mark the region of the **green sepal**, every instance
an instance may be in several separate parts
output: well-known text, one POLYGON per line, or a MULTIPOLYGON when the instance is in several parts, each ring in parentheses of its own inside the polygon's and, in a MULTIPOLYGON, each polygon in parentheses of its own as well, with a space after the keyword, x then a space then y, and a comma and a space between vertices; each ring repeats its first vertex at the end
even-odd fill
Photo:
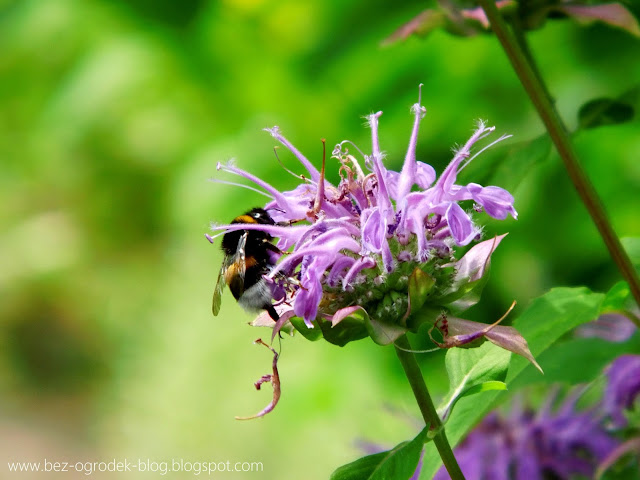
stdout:
POLYGON ((409 277, 408 291, 409 295, 411 312, 416 312, 421 309, 432 292, 435 285, 436 281, 433 277, 419 268, 416 267, 409 277))

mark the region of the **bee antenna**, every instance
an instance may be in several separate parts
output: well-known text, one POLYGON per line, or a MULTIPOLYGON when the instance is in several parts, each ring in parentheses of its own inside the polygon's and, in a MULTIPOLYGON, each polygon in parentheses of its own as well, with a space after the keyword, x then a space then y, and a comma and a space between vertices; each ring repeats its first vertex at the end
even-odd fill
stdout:
POLYGON ((321 205, 323 200, 325 196, 325 175, 326 153, 326 141, 323 137, 321 140, 323 146, 322 167, 320 172, 320 176, 318 181, 317 192, 316 198, 314 202, 314 206, 312 212, 315 216, 320 211, 321 205))
POLYGON ((277 153, 277 151, 279 147, 275 145, 274 150, 274 154, 278 162, 282 168, 293 176, 297 178, 299 178, 303 180, 307 179, 302 175, 297 174, 293 172, 284 166, 283 162, 282 162, 277 153))

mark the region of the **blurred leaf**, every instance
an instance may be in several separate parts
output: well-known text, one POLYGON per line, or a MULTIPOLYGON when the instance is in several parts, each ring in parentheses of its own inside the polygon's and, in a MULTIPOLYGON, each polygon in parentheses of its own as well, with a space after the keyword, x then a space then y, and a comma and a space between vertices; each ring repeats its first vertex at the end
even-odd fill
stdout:
MULTIPOLYGON (((456 36, 471 36, 486 32, 490 26, 486 15, 481 7, 462 9, 453 4, 441 2, 438 9, 428 9, 423 11, 411 20, 401 26, 382 42, 385 44, 389 44, 404 40, 413 35, 424 37, 436 29, 443 28, 449 33, 456 36)), ((498 0, 495 5, 505 15, 509 15, 514 11, 516 4, 515 0, 498 0)))
MULTIPOLYGON (((530 305, 513 324, 526 339, 534 355, 538 357, 562 336, 577 326, 594 319, 598 314, 604 295, 592 292, 586 288, 556 288, 532 301, 530 305)), ((485 414, 496 405, 499 398, 499 392, 489 392, 483 396, 483 402, 464 398, 459 401, 456 412, 447 423, 446 432, 452 446, 456 445, 485 414)), ((435 449, 426 449, 420 479, 431 479, 442 463, 435 449)), ((506 382, 509 388, 522 373, 533 369, 527 367, 527 361, 520 357, 513 357, 509 369, 506 382)))
POLYGON ((427 425, 413 440, 399 444, 394 449, 376 454, 363 457, 351 463, 338 468, 330 476, 330 480, 375 480, 408 479, 414 474, 419 462, 424 443, 428 441, 427 436, 429 426, 427 425))
POLYGON ((637 269, 640 268, 640 237, 626 237, 621 239, 621 242, 625 250, 629 256, 633 264, 637 269))
POLYGON ((571 18, 582 24, 588 24, 595 21, 599 21, 611 26, 622 29, 635 36, 640 38, 640 27, 637 20, 631 12, 623 5, 619 3, 605 3, 594 5, 560 5, 554 8, 566 14, 571 18))
POLYGON ((425 36, 435 30, 444 26, 447 20, 444 12, 430 9, 422 12, 408 22, 402 25, 383 41, 384 46, 399 41, 405 40, 412 35, 425 36))
POLYGON ((455 348, 448 350, 444 360, 449 380, 449 391, 437 409, 439 414, 444 420, 448 418, 456 402, 462 397, 489 390, 506 389, 506 385, 503 382, 506 376, 511 356, 510 352, 487 342, 477 348, 467 349, 455 348), (502 384, 502 388, 496 384, 502 384))
POLYGON ((552 143, 548 134, 545 133, 533 139, 504 146, 498 146, 484 153, 482 161, 475 161, 462 171, 463 178, 476 183, 498 185, 513 192, 534 168, 538 166, 548 158, 551 151, 552 143))
POLYGON ((510 388, 514 390, 522 386, 536 382, 543 382, 547 383, 562 382, 569 385, 574 385, 592 381, 602 373, 603 368, 620 355, 626 353, 637 353, 640 349, 640 335, 636 334, 629 340, 622 343, 611 342, 598 338, 579 338, 573 339, 553 345, 538 358, 541 363, 545 365, 545 374, 543 378, 532 370, 525 371, 517 380, 510 383, 510 388))
POLYGON ((602 314, 610 312, 615 312, 625 308, 626 304, 631 296, 630 288, 626 282, 622 281, 617 283, 607 292, 600 309, 600 313, 602 314))
POLYGON ((608 125, 613 125, 627 122, 632 120, 635 114, 634 109, 631 105, 617 100, 606 98, 598 98, 590 101, 580 107, 578 114, 579 128, 585 129, 608 125))
POLYGON ((546 160, 551 152, 552 144, 549 134, 545 133, 531 140, 516 143, 510 146, 509 151, 502 162, 500 162, 491 180, 497 185, 512 191, 525 179, 532 169, 546 160))
MULTIPOLYGON (((525 30, 534 30, 542 27, 548 18, 569 18, 581 24, 585 25, 598 21, 611 26, 622 29, 635 36, 640 37, 640 27, 636 18, 626 7, 619 3, 608 3, 596 5, 563 4, 552 1, 520 2, 519 4, 512 0, 500 0, 495 2, 498 9, 508 21, 515 22, 525 30)), ((448 32, 457 36, 472 36, 489 30, 490 24, 482 7, 463 9, 447 2, 440 2, 441 6, 437 9, 428 9, 423 11, 415 17, 395 30, 383 43, 388 44, 407 39, 411 35, 424 37, 438 28, 443 28, 448 32)))

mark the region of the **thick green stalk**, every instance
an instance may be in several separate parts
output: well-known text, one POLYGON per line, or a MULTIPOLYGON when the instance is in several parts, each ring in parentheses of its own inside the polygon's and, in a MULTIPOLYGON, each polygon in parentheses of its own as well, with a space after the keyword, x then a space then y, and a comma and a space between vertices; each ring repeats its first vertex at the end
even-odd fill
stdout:
POLYGON ((396 348, 396 352, 406 374, 423 417, 426 424, 430 425, 430 431, 434 433, 433 440, 447 470, 452 480, 464 480, 464 476, 454 456, 445 434, 444 428, 430 396, 415 356, 411 351, 411 346, 407 337, 404 335, 394 342, 400 348, 396 348))
POLYGON ((607 247, 612 258, 629 286, 636 303, 640 306, 640 279, 611 224, 595 189, 578 161, 567 130, 555 108, 541 77, 537 76, 534 69, 512 33, 508 28, 493 0, 478 0, 491 24, 493 30, 499 40, 523 86, 534 105, 553 141, 573 184, 607 247))

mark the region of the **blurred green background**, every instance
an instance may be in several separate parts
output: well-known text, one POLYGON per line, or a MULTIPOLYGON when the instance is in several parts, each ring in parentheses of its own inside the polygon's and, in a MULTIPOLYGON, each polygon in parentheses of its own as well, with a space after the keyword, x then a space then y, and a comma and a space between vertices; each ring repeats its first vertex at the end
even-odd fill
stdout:
MULTIPOLYGON (((225 222, 265 199, 243 189, 211 183, 218 162, 235 158, 238 164, 284 190, 294 188, 296 179, 284 174, 273 154, 274 139, 260 129, 276 125, 303 152, 319 165, 322 137, 331 145, 348 138, 368 152, 371 139, 361 116, 383 109, 379 134, 391 169, 401 167, 413 120, 409 113, 423 82, 423 102, 428 111, 420 134, 418 158, 442 170, 450 158, 452 145, 466 141, 477 118, 488 119, 500 133, 513 133, 512 143, 535 139, 544 130, 494 37, 456 38, 442 32, 383 48, 380 41, 433 2, 338 1, 240 0, 175 2, 144 0, 0 0, 0 450, 5 461, 86 461, 118 459, 263 462, 262 473, 222 473, 214 478, 323 479, 336 467, 361 455, 355 441, 365 439, 391 446, 414 435, 418 412, 393 351, 366 340, 341 348, 297 336, 283 339, 280 366, 283 396, 275 411, 261 420, 238 422, 233 416, 254 414, 270 401, 271 387, 255 392, 252 383, 270 370, 271 354, 251 341, 271 334, 245 325, 251 319, 226 292, 221 317, 211 317, 211 296, 221 259, 219 248, 204 239, 210 221, 225 222)), ((547 161, 506 180, 516 198, 519 221, 487 222, 487 234, 511 232, 496 253, 484 301, 468 313, 471 319, 494 322, 515 298, 520 312, 532 298, 557 285, 585 285, 604 291, 619 277, 554 153, 547 161)), ((530 35, 531 45, 565 120, 574 129, 578 107, 594 97, 620 95, 640 79, 640 42, 627 34, 598 25, 585 28, 569 22, 553 22, 530 35)), ((581 132, 575 144, 621 236, 640 236, 640 121, 581 132)), ((424 355, 424 371, 437 397, 446 389, 441 355, 424 355)), ((290 169, 301 169, 282 148, 280 157, 290 169)), ((191 478, 192 474, 176 473, 166 478, 191 478)), ((87 478, 70 472, 64 478, 87 478)), ((492 153, 504 157, 507 148, 492 153)))

